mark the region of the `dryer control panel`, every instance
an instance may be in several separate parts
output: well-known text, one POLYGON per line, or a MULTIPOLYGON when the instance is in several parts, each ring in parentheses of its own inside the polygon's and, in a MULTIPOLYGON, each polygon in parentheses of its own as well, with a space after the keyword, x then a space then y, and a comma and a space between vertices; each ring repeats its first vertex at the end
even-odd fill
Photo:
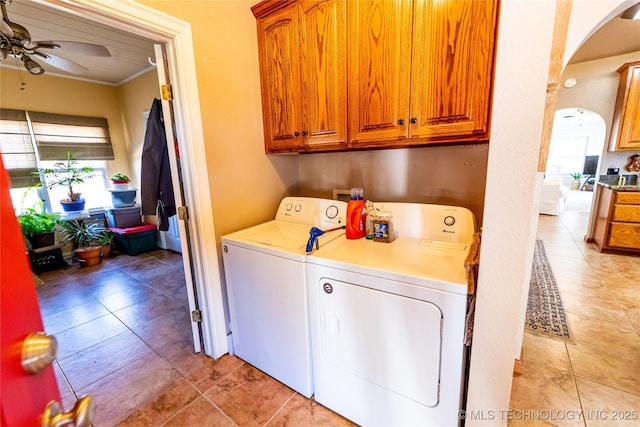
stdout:
POLYGON ((323 230, 339 227, 345 225, 347 203, 341 201, 328 199, 305 197, 285 197, 281 202, 277 211, 275 219, 277 220, 305 224, 317 227, 323 230))

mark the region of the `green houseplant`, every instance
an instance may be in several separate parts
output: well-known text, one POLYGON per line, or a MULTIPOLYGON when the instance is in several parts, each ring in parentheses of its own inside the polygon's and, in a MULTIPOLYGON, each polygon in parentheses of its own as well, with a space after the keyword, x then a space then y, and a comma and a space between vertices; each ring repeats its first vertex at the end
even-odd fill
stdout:
POLYGON ((120 173, 115 173, 111 178, 111 187, 115 190, 124 190, 128 189, 130 181, 130 179, 127 175, 120 173))
POLYGON ((81 167, 73 157, 71 153, 67 151, 67 157, 65 160, 56 162, 52 168, 42 168, 37 172, 46 184, 47 188, 51 189, 64 186, 67 190, 67 198, 60 201, 64 211, 68 211, 83 210, 85 201, 78 192, 76 192, 73 187, 84 183, 86 179, 96 176, 94 168, 87 166, 81 167))
POLYGON ((113 233, 107 229, 105 230, 98 239, 97 242, 101 245, 102 251, 102 257, 108 257, 111 255, 114 238, 113 233))
POLYGON ((55 238, 54 234, 56 227, 60 222, 58 214, 51 214, 44 211, 39 212, 32 208, 26 208, 18 216, 18 221, 21 227, 23 233, 29 242, 32 249, 35 249, 48 246, 52 246, 55 242, 55 238))
POLYGON ((575 190, 579 189, 580 185, 580 180, 582 176, 582 173, 576 172, 572 172, 574 173, 570 173, 570 175, 573 179, 572 184, 570 188, 571 190, 575 190))
POLYGON ((70 241, 74 243, 74 253, 83 266, 90 266, 98 264, 102 262, 101 254, 102 252, 102 245, 100 241, 104 234, 109 230, 99 223, 87 223, 83 221, 75 220, 61 222, 63 229, 60 235, 63 242, 68 242, 70 241))

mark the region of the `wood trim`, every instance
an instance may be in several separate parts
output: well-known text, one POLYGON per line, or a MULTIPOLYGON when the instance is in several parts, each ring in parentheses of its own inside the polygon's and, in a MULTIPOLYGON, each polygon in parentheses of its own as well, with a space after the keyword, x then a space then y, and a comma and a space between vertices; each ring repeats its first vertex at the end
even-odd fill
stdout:
POLYGON ((538 172, 545 172, 546 168, 554 117, 557 101, 557 97, 562 71, 562 67, 572 5, 572 0, 557 0, 554 30, 551 55, 548 78, 544 117, 543 127, 538 162, 538 172))
POLYGON ((278 10, 288 6, 297 2, 297 0, 265 0, 251 7, 251 10, 255 18, 261 18, 270 14, 278 10))
POLYGON ((515 359, 513 371, 514 375, 522 375, 524 372, 524 349, 522 346, 519 359, 515 359))

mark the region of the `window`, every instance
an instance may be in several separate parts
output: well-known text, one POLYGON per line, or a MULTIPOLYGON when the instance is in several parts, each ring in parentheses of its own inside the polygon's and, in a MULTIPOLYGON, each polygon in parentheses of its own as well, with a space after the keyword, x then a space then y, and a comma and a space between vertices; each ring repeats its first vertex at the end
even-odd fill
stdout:
POLYGON ((86 181, 77 191, 83 193, 86 200, 85 209, 108 206, 111 202, 110 194, 106 189, 108 185, 105 160, 112 160, 114 156, 106 119, 101 118, 74 116, 4 109, 0 109, 0 149, 5 167, 9 171, 12 187, 10 191, 14 209, 18 212, 27 207, 39 209, 43 203, 48 211, 63 212, 59 200, 67 198, 66 188, 49 189, 32 187, 40 181, 35 173, 37 169, 51 167, 56 161, 65 159, 68 151, 72 153, 79 166, 92 166, 96 171, 96 176, 86 181))
MULTIPOLYGON (((74 192, 82 193, 82 197, 86 199, 85 206, 85 210, 95 208, 101 208, 111 205, 111 198, 108 189, 108 181, 106 173, 106 165, 104 161, 92 161, 82 160, 77 163, 77 167, 89 166, 94 168, 96 172, 96 176, 92 178, 85 180, 85 183, 79 186, 74 186, 74 192)), ((66 187, 59 187, 47 190, 49 206, 52 212, 62 212, 62 207, 59 201, 67 198, 67 191, 66 187)), ((53 160, 41 161, 39 162, 41 168, 51 168, 57 162, 53 160)))

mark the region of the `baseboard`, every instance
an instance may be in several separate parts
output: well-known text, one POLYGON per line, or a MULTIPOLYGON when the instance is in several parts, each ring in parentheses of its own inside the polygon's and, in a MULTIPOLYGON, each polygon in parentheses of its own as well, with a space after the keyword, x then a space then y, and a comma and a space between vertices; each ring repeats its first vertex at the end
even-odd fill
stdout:
POLYGON ((513 369, 514 375, 522 375, 524 371, 524 358, 523 349, 522 347, 520 357, 519 359, 515 359, 514 363, 514 367, 513 369))

